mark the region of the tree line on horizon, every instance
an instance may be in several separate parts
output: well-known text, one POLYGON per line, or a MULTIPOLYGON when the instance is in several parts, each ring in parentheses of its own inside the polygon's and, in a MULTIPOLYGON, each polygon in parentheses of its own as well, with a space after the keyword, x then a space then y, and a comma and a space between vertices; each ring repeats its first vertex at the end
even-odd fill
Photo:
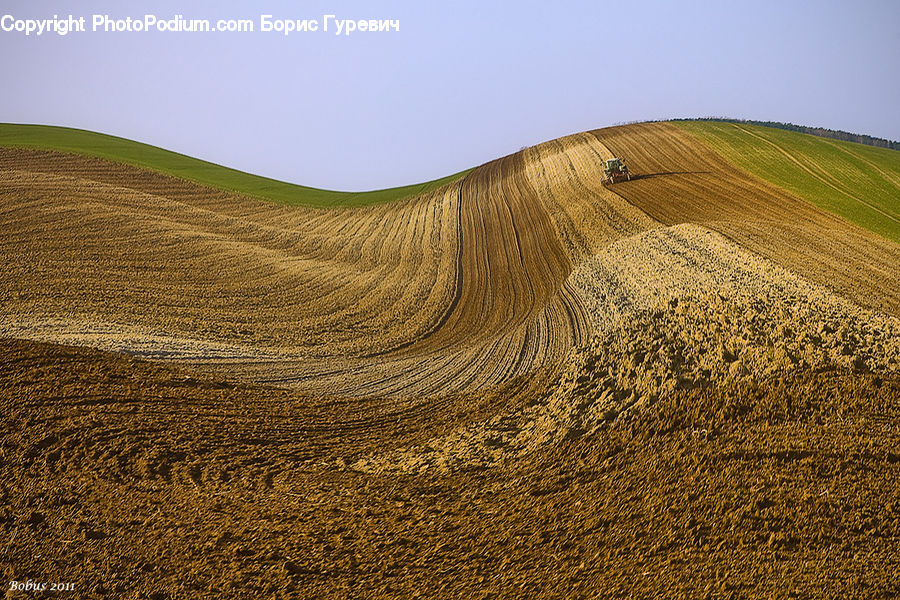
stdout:
POLYGON ((676 121, 711 121, 754 125, 786 130, 827 138, 858 143, 867 145, 895 150, 900 150, 900 142, 866 135, 819 127, 811 127, 774 121, 762 121, 738 119, 723 117, 705 117, 692 119, 680 118, 671 120, 676 121))

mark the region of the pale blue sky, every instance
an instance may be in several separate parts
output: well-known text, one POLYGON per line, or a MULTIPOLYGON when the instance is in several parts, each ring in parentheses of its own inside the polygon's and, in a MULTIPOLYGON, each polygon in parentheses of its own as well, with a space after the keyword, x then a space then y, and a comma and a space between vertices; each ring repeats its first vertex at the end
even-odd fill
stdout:
POLYGON ((0 121, 53 124, 89 129, 135 139, 263 175, 318 187, 353 190, 399 185, 446 175, 547 139, 630 120, 717 115, 792 122, 900 139, 900 1, 847 1, 571 2, 349 2, 184 2, 182 1, 0 2, 0 13, 26 18, 103 13, 121 17, 151 13, 163 18, 258 18, 262 12, 286 18, 399 18, 400 32, 339 37, 324 33, 283 36, 272 34, 81 34, 24 38, 21 34, 0 32, 0 121))

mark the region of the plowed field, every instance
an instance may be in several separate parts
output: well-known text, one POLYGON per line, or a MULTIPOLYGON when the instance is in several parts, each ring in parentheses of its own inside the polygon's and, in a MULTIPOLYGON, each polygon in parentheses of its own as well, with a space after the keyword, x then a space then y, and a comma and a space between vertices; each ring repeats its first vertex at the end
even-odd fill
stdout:
MULTIPOLYGON (((653 122, 562 137, 494 161, 418 196, 370 206, 330 209, 275 204, 104 159, 32 148, 0 148, 0 406, 0 568, 7 581, 75 582, 75 598, 326 597, 892 597, 900 594, 900 433, 900 246, 740 169, 681 127, 653 122), (623 155, 636 179, 607 187, 601 184, 603 159, 623 155)), ((12 590, 8 597, 44 597, 12 590)))
POLYGON ((643 174, 639 179, 616 187, 616 193, 665 225, 689 222, 702 224, 724 234, 744 247, 813 281, 829 286, 861 304, 900 314, 900 289, 895 284, 900 263, 900 246, 855 226, 784 191, 738 170, 682 129, 668 124, 648 124, 595 132, 599 140, 617 154, 627 156, 633 172, 643 174))

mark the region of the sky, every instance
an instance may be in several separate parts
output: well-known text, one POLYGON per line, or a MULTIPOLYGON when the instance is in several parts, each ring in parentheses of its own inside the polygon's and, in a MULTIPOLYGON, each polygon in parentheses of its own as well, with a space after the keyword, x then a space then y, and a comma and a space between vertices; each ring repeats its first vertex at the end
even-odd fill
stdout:
POLYGON ((0 121, 76 127, 126 137, 257 174, 311 186, 343 190, 377 189, 438 178, 559 136, 628 121, 710 116, 782 121, 900 139, 900 2, 893 0, 830 1, 632 1, 624 2, 372 1, 115 1, 53 2, 0 0, 0 14, 20 19, 86 16, 87 33, 30 35, 0 31, 0 121), (257 30, 251 33, 91 32, 94 13, 116 18, 154 16, 163 21, 179 14, 188 19, 252 19, 257 30), (324 14, 341 19, 398 19, 399 31, 339 35, 321 31, 324 14), (320 30, 289 35, 258 31, 262 14, 282 19, 316 19, 320 30))

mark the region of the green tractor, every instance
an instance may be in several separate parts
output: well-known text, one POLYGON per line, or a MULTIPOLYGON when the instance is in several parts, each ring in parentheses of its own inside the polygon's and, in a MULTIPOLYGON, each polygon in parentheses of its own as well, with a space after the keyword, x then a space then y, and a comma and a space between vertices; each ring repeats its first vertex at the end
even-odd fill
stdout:
POLYGON ((610 184, 622 181, 631 181, 631 176, 628 168, 624 163, 624 159, 618 158, 614 158, 605 161, 605 168, 603 173, 604 177, 603 183, 610 184))

